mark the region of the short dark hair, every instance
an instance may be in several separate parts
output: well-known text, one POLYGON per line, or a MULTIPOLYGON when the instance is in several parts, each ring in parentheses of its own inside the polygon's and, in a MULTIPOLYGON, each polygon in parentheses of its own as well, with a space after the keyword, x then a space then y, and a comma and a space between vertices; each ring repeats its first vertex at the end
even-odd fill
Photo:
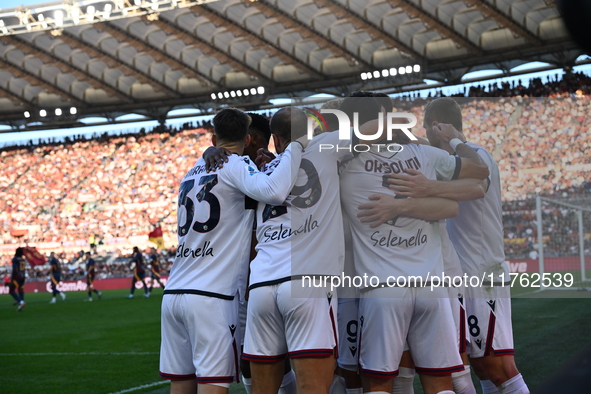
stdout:
POLYGON ((15 251, 15 256, 18 257, 22 257, 24 254, 24 248, 20 247, 18 247, 15 251))
POLYGON ((359 117, 358 122, 359 126, 367 122, 378 118, 381 111, 381 104, 373 97, 346 97, 343 101, 339 109, 345 113, 346 113, 350 120, 353 121, 353 114, 357 112, 359 117))
POLYGON ((430 126, 432 125, 433 121, 450 124, 454 126, 458 131, 462 131, 462 116, 461 109, 458 103, 451 98, 444 97, 442 98, 438 98, 428 104, 425 109, 424 118, 424 124, 430 126))
POLYGON ((224 108, 217 113, 213 119, 214 132, 219 141, 228 142, 237 142, 245 140, 248 132, 248 128, 251 122, 251 118, 244 112, 236 108, 224 108))
POLYGON ((355 91, 350 94, 349 97, 374 97, 375 93, 371 91, 355 91))
POLYGON ((249 132, 254 131, 260 135, 266 142, 268 144, 270 140, 271 136, 271 131, 268 118, 262 115, 255 113, 247 113, 251 119, 251 123, 248 130, 249 132))
POLYGON ((381 106, 385 108, 386 112, 392 112, 394 107, 393 108, 393 104, 392 100, 387 94, 379 92, 374 93, 374 95, 376 99, 381 105, 381 106))
POLYGON ((282 142, 285 142, 302 137, 307 133, 308 118, 302 110, 296 107, 291 106, 285 107, 276 112, 271 119, 270 126, 271 132, 279 137, 282 142))

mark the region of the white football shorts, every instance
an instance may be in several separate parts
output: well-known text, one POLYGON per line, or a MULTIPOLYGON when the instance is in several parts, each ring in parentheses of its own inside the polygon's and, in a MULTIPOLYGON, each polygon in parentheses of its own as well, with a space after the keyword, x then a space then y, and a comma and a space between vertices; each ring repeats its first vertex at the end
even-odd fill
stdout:
POLYGON ((471 338, 468 355, 473 358, 477 358, 494 354, 499 356, 506 355, 514 355, 514 347, 511 316, 510 286, 500 286, 468 287, 466 293, 466 309, 468 332, 471 338))
POLYGON ((306 289, 312 298, 302 298, 292 297, 292 286, 301 286, 301 280, 294 280, 250 289, 243 359, 255 362, 274 362, 282 360, 288 355, 292 358, 321 357, 333 356, 335 348, 338 343, 338 334, 336 326, 336 294, 325 288, 312 288, 306 289))
POLYGON ((358 371, 358 333, 359 323, 358 319, 359 303, 359 298, 338 298, 338 317, 339 349, 339 357, 337 361, 338 366, 345 370, 358 371))
POLYGON ((165 379, 174 380, 185 380, 196 379, 198 384, 213 384, 229 388, 230 383, 238 380, 240 351, 238 343, 240 336, 240 331, 238 313, 238 296, 233 300, 229 300, 193 294, 165 294, 162 301, 161 322, 162 336, 160 358, 160 376, 165 379))
POLYGON ((417 373, 433 375, 447 375, 464 369, 456 344, 456 336, 447 289, 439 288, 432 292, 430 288, 386 288, 373 289, 362 292, 359 305, 359 356, 360 372, 365 375, 386 379, 397 377, 399 364, 407 340, 417 373))
POLYGON ((453 287, 448 288, 449 296, 449 301, 451 306, 452 314, 456 331, 456 344, 460 354, 467 351, 467 345, 470 341, 470 337, 467 330, 468 328, 467 324, 466 311, 465 287, 461 287, 457 288, 453 287))

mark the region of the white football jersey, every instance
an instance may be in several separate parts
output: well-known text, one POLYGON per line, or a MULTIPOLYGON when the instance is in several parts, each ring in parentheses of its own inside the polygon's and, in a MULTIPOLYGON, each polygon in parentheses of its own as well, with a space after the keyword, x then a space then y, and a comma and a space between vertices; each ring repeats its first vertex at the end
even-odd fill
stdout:
POLYGON ((494 273, 495 282, 500 280, 499 275, 504 274, 505 282, 509 277, 509 270, 505 262, 500 181, 499 170, 497 164, 489 152, 481 146, 471 143, 466 144, 476 150, 488 167, 490 173, 489 178, 485 180, 487 188, 484 198, 470 201, 459 201, 460 212, 458 216, 447 220, 447 227, 450 238, 459 256, 463 271, 469 275, 475 275, 480 277, 484 274, 494 273))
POLYGON ((165 294, 174 294, 185 293, 206 295, 230 299, 238 293, 243 297, 245 290, 253 223, 256 204, 253 200, 279 205, 284 200, 292 187, 301 157, 301 144, 290 144, 283 156, 283 160, 270 176, 258 171, 256 165, 246 156, 240 156, 233 154, 222 168, 209 173, 205 172, 205 162, 201 158, 184 178, 180 186, 178 202, 178 249, 165 290, 165 294))
POLYGON ((365 275, 378 277, 381 283, 385 283, 389 276, 419 276, 427 280, 429 275, 439 275, 443 269, 439 221, 432 222, 406 217, 398 217, 372 229, 369 223, 361 223, 357 216, 360 205, 368 202, 371 195, 378 193, 395 195, 383 178, 394 173, 400 173, 410 168, 420 170, 428 179, 434 179, 438 176, 444 179, 452 179, 456 171, 457 159, 443 151, 429 146, 409 144, 404 146, 403 150, 397 153, 391 153, 384 150, 380 151, 375 147, 369 152, 361 153, 351 161, 341 175, 341 193, 343 207, 350 224, 353 238, 354 261, 357 275, 361 276, 365 275))
MULTIPOLYGON (((310 143, 302 155, 302 159, 295 186, 284 203, 278 206, 259 204, 256 216, 257 226, 257 256, 251 263, 250 288, 288 280, 293 276, 306 275, 340 275, 343 268, 344 252, 343 227, 339 191, 339 178, 337 170, 337 162, 339 158, 350 153, 351 140, 339 140, 338 131, 317 135, 310 143)), ((275 174, 277 164, 286 158, 279 157, 262 171, 275 174)))
POLYGON ((443 261, 444 265, 444 272, 446 276, 454 277, 459 276, 461 277, 463 273, 459 258, 457 253, 450 239, 446 226, 446 220, 439 220, 440 226, 439 226, 441 238, 442 248, 443 261))

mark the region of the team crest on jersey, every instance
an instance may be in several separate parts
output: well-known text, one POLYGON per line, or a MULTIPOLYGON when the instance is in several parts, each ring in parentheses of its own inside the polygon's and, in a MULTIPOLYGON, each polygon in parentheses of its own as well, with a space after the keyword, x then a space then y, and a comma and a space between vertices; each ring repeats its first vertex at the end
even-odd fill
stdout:
POLYGON ((247 168, 249 175, 253 175, 257 173, 258 171, 257 169, 250 165, 248 165, 247 168))

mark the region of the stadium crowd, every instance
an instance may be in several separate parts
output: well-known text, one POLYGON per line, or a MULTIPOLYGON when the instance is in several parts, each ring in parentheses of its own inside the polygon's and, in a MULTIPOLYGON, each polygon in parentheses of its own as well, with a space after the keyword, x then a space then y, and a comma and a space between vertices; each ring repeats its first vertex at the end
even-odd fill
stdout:
MULTIPOLYGON (((60 142, 48 141, 43 144, 2 148, 0 155, 3 164, 0 168, 0 244, 52 242, 62 244, 69 242, 74 246, 84 246, 94 242, 115 245, 130 237, 146 236, 158 223, 171 238, 176 238, 176 198, 180 179, 211 143, 211 124, 204 122, 197 125, 188 123, 178 128, 160 126, 150 131, 118 136, 101 135, 91 139, 80 137, 60 142), (29 230, 23 237, 15 237, 14 230, 29 230)), ((591 105, 590 93, 591 79, 583 74, 572 73, 559 80, 551 78, 544 84, 540 79, 533 79, 527 88, 519 83, 470 88, 469 98, 459 98, 465 120, 465 132, 468 139, 487 148, 499 163, 505 201, 506 239, 528 239, 526 243, 510 241, 506 244, 507 257, 525 257, 531 252, 537 232, 532 221, 531 197, 534 193, 553 194, 563 190, 575 190, 585 182, 591 169, 586 151, 591 147, 590 121, 591 105), (543 98, 526 98, 530 96, 548 96, 543 98)), ((555 224, 543 224, 567 233, 549 254, 570 253, 578 240, 567 235, 575 230, 570 215, 555 224)), ((415 113, 421 126, 426 100, 395 100, 395 108, 415 113)))

